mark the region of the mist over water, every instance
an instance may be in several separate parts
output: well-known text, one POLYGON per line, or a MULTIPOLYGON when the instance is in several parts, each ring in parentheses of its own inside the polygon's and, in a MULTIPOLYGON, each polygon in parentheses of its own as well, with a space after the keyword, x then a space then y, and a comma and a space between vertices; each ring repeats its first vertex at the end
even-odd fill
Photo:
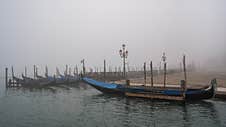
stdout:
MULTIPOLYGON (((175 102, 147 100, 143 99, 135 99, 105 95, 84 83, 73 84, 72 86, 55 87, 47 89, 5 88, 4 73, 5 66, 9 68, 9 77, 11 77, 11 71, 10 66, 14 67, 15 76, 20 77, 26 65, 29 78, 33 76, 33 65, 37 66, 40 75, 44 75, 45 66, 48 66, 50 76, 54 74, 57 66, 61 73, 64 73, 66 64, 73 69, 77 65, 80 71, 82 66, 80 61, 85 58, 85 65, 87 69, 97 67, 103 69, 103 62, 106 58, 107 66, 107 71, 109 66, 113 68, 122 66, 122 61, 119 55, 119 51, 122 47, 122 44, 126 44, 126 49, 130 52, 127 61, 129 66, 142 68, 144 62, 153 61, 154 69, 158 68, 163 52, 165 52, 167 57, 167 68, 179 68, 182 58, 185 53, 187 65, 194 65, 198 71, 203 70, 208 70, 222 72, 226 72, 226 0, 0 0, 0 126, 9 127, 49 127, 104 126, 137 127, 144 126, 163 127, 167 126, 172 127, 198 127, 208 126, 215 127, 226 127, 225 101, 214 99, 197 102, 189 102, 185 104, 175 102)), ((219 73, 218 77, 222 78, 224 74, 219 73)))
POLYGON ((25 65, 31 67, 35 64, 44 67, 46 65, 53 67, 49 70, 55 70, 55 67, 63 68, 67 64, 75 65, 76 64, 80 65, 81 59, 85 58, 88 66, 101 66, 105 58, 109 65, 120 66, 121 62, 118 52, 124 42, 129 50, 129 56, 128 60, 130 65, 139 66, 145 61, 153 60, 155 66, 157 66, 161 59, 162 53, 166 51, 169 66, 178 66, 183 54, 187 55, 188 64, 193 62, 198 66, 220 70, 225 67, 226 27, 226 1, 222 0, 191 0, 187 1, 183 0, 138 0, 106 0, 79 0, 75 1, 67 0, 62 1, 58 0, 41 0, 37 1, 33 0, 0 0, 0 15, 1 19, 0 24, 0 56, 1 60, 0 67, 14 65, 21 73, 25 65))

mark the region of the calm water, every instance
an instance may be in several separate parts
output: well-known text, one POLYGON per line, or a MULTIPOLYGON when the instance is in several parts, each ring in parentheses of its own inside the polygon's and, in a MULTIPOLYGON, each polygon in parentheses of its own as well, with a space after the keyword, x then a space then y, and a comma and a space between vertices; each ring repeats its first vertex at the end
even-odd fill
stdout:
POLYGON ((70 87, 70 89, 60 88, 53 88, 56 90, 39 90, 35 89, 31 90, 25 89, 11 89, 5 90, 3 81, 1 81, 0 90, 0 127, 74 127, 121 127, 175 127, 226 127, 226 101, 212 100, 183 104, 174 102, 154 101, 138 99, 130 99, 122 97, 113 97, 108 95, 104 95, 94 89, 83 84, 75 87, 70 87))

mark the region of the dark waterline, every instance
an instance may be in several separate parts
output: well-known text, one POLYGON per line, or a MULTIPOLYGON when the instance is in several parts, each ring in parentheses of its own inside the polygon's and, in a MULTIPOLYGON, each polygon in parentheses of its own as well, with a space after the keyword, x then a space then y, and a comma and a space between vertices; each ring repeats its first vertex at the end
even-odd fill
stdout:
POLYGON ((101 126, 106 127, 150 127, 176 127, 174 126, 183 127, 226 127, 226 102, 219 100, 212 100, 197 102, 189 102, 185 104, 176 102, 155 101, 140 99, 125 98, 123 97, 106 95, 102 94, 96 90, 84 84, 76 84, 76 86, 69 89, 60 88, 48 89, 20 89, 14 88, 5 90, 3 81, 1 81, 0 90, 0 126, 3 127, 73 127, 97 127, 101 126))

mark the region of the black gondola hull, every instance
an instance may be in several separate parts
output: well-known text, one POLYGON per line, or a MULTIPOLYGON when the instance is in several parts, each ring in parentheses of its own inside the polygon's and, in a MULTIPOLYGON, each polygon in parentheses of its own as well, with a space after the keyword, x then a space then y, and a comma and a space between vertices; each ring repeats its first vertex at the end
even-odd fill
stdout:
POLYGON ((157 96, 162 98, 162 96, 166 96, 164 97, 169 98, 175 97, 176 98, 180 97, 184 99, 179 99, 181 100, 196 100, 209 99, 213 97, 215 92, 215 84, 212 84, 211 82, 211 86, 209 88, 205 89, 188 89, 188 90, 183 92, 181 89, 171 90, 173 89, 160 89, 158 88, 152 89, 145 87, 123 86, 125 85, 106 83, 97 81, 92 79, 86 78, 84 78, 83 81, 87 83, 103 93, 119 95, 125 95, 129 93, 131 96, 131 94, 135 96, 137 95, 139 97, 143 96, 144 97, 148 97, 152 98, 152 94, 154 98, 155 97, 158 97, 157 96))

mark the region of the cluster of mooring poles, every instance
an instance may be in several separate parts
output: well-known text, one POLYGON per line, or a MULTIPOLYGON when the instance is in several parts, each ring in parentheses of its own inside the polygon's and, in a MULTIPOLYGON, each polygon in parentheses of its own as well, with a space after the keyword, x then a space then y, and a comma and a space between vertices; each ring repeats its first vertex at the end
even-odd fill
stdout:
MULTIPOLYGON (((167 66, 166 57, 165 53, 163 53, 162 60, 164 65, 163 76, 163 84, 164 88, 166 87, 167 71, 167 66)), ((186 90, 187 79, 186 70, 186 66, 185 55, 183 55, 183 66, 184 80, 182 81, 185 88, 186 90)), ((143 65, 144 75, 144 85, 148 84, 147 83, 147 68, 146 70, 147 66, 146 68, 147 65, 145 61, 143 65)), ((150 74, 151 80, 151 84, 152 88, 154 83, 153 82, 153 63, 154 62, 150 61, 150 74)))
MULTIPOLYGON (((176 100, 185 100, 186 96, 187 82, 186 70, 185 55, 183 55, 183 66, 184 76, 184 80, 181 80, 181 84, 180 88, 182 93, 181 96, 176 96, 162 95, 154 93, 153 93, 156 89, 167 90, 171 89, 168 87, 166 87, 166 82, 167 70, 167 66, 165 53, 163 53, 162 60, 164 65, 163 80, 163 87, 161 88, 158 86, 154 86, 153 75, 153 65, 151 60, 150 63, 150 68, 151 86, 150 88, 154 90, 153 91, 149 93, 135 93, 128 92, 127 91, 126 96, 135 97, 152 98, 159 99, 176 100)), ((147 64, 145 61, 143 65, 144 77, 144 87, 141 86, 140 88, 143 89, 150 90, 147 86, 147 64)), ((127 85, 130 85, 130 84, 127 83, 127 85)), ((126 82, 128 82, 127 80, 126 82)), ((129 87, 131 86, 127 86, 129 87)))
POLYGON ((12 66, 11 71, 12 71, 11 75, 12 73, 12 78, 9 78, 8 72, 8 68, 5 68, 5 84, 6 88, 11 87, 19 87, 22 85, 20 84, 19 83, 15 81, 13 77, 14 77, 14 70, 12 66))

